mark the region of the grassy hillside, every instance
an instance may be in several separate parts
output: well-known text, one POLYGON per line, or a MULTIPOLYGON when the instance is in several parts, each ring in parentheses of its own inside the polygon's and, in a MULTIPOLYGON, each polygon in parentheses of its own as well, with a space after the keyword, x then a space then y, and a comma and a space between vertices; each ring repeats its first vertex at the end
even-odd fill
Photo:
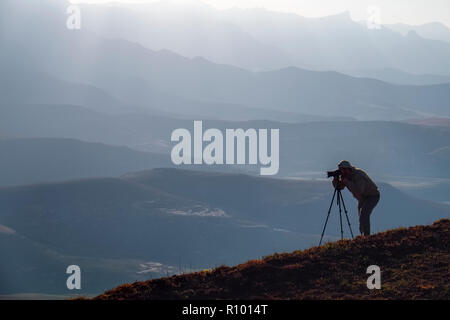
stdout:
MULTIPOLYGON (((79 264, 97 280, 84 283, 85 293, 98 294, 121 283, 160 277, 176 273, 181 269, 199 270, 224 264, 233 265, 276 252, 286 252, 309 247, 318 243, 333 190, 329 181, 312 181, 277 179, 235 174, 165 168, 128 174, 118 178, 97 178, 13 187, 0 187, 0 224, 16 232, 16 236, 6 235, 0 237, 0 258, 3 262, 1 270, 3 279, 44 279, 40 281, 25 281, 23 286, 15 286, 16 281, 9 282, 3 293, 20 292, 64 293, 64 281, 60 281, 58 287, 52 284, 55 274, 64 278, 64 267, 71 263, 79 264), (164 265, 163 270, 141 275, 141 263, 157 262, 164 265), (126 265, 114 263, 112 271, 107 261, 127 260, 126 265), (50 255, 40 253, 48 251, 57 253, 50 255)), ((429 224, 438 219, 450 217, 450 206, 411 197, 386 184, 380 184, 382 197, 372 216, 372 227, 375 233, 401 226, 429 224)), ((339 236, 339 215, 335 207, 327 225, 325 240, 336 240, 339 236)), ((357 233, 357 216, 355 200, 345 190, 344 195, 354 233, 357 233)), ((347 227, 344 236, 349 237, 347 227)))
POLYGON ((450 260, 450 219, 442 219, 429 226, 420 226, 383 232, 366 238, 359 237, 353 241, 345 240, 306 250, 268 256, 260 260, 255 260, 233 267, 222 266, 211 271, 205 271, 124 285, 100 295, 95 299, 448 299, 450 295, 450 282, 448 276, 450 260), (381 267, 381 290, 368 290, 366 284, 366 268, 373 264, 381 267))

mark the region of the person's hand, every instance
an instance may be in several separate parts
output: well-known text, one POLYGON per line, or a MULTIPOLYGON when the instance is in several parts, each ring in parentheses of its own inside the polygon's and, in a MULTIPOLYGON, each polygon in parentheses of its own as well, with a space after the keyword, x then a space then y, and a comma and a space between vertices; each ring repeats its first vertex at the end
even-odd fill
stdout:
POLYGON ((345 186, 342 182, 338 177, 334 177, 333 182, 333 186, 339 190, 342 190, 345 186))

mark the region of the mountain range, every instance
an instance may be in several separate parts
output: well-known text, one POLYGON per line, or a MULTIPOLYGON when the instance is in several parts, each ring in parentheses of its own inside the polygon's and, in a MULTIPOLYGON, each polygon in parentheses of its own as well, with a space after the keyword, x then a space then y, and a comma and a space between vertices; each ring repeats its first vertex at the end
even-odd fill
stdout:
MULTIPOLYGON (((448 153, 450 129, 444 123, 434 126, 396 122, 376 121, 317 121, 301 123, 287 123, 271 121, 225 121, 209 120, 204 122, 204 128, 215 128, 222 130, 229 128, 276 128, 280 129, 280 176, 301 176, 313 172, 318 173, 321 178, 325 170, 334 168, 337 162, 343 159, 351 159, 354 164, 364 168, 373 174, 380 176, 392 175, 396 176, 449 177, 448 165, 448 153)), ((160 154, 157 159, 166 159, 165 162, 149 160, 148 167, 129 167, 129 172, 138 169, 150 169, 155 164, 166 167, 171 165, 170 153, 174 143, 169 140, 174 129, 183 128, 192 129, 194 121, 147 114, 105 114, 81 107, 65 105, 22 105, 8 104, 0 108, 0 136, 14 138, 66 138, 121 147, 125 146, 134 150, 160 154)), ((10 145, 17 143, 14 149, 22 148, 25 155, 40 153, 32 144, 19 145, 17 140, 11 140, 10 145)), ((34 167, 33 161, 37 156, 18 159, 13 152, 9 158, 10 163, 23 163, 30 167, 34 167)), ((244 170, 248 173, 256 173, 257 167, 249 165, 244 167, 230 167, 225 170, 244 170)), ((121 159, 115 162, 123 168, 128 168, 128 162, 121 159)), ((41 173, 50 172, 55 168, 43 169, 41 173)), ((3 155, 8 155, 11 149, 5 149, 3 155)), ((213 171, 225 166, 212 166, 213 171)), ((60 145, 71 140, 60 140, 60 145)), ((11 171, 10 176, 15 172, 20 176, 20 171, 11 171)), ((47 148, 49 158, 53 152, 47 148)), ((4 171, 11 170, 5 166, 4 171)), ((98 163, 104 160, 94 160, 98 163)), ((56 160, 59 156, 55 153, 56 160)))
POLYGON ((168 49, 190 58, 200 56, 217 63, 232 65, 256 71, 279 69, 290 66, 319 70, 341 70, 364 69, 368 67, 379 69, 392 68, 412 73, 427 74, 450 75, 448 54, 450 47, 448 40, 449 29, 442 24, 434 23, 419 26, 381 25, 381 29, 368 29, 366 25, 351 19, 349 11, 327 17, 309 18, 295 14, 270 11, 263 8, 218 10, 200 2, 192 3, 181 3, 161 1, 134 6, 119 6, 101 7, 89 5, 82 6, 86 28, 107 37, 116 37, 136 42, 155 50, 168 49))
MULTIPOLYGON (((200 57, 188 58, 166 50, 154 51, 140 44, 117 38, 106 38, 84 29, 77 31, 65 30, 65 16, 58 10, 49 7, 42 14, 43 21, 23 21, 26 15, 22 12, 17 16, 11 15, 5 18, 8 23, 19 26, 27 32, 32 41, 26 41, 13 31, 1 34, 0 39, 5 45, 6 50, 2 51, 0 65, 12 68, 19 66, 39 66, 39 71, 63 80, 96 87, 117 100, 124 101, 122 110, 156 109, 171 113, 198 115, 207 109, 221 112, 229 107, 257 109, 332 117, 349 117, 361 120, 394 120, 412 118, 427 115, 448 116, 449 84, 420 86, 394 85, 372 79, 356 78, 332 71, 321 72, 289 67, 263 72, 253 72, 230 65, 216 64, 200 57), (192 109, 188 106, 199 103, 200 109, 192 109), (54 28, 55 23, 61 24, 62 28, 54 28), (185 99, 191 103, 185 104, 185 99)), ((446 60, 450 54, 450 42, 447 49, 436 43, 421 43, 419 39, 396 39, 397 35, 391 31, 389 43, 393 46, 407 41, 406 47, 397 50, 394 54, 402 54, 402 64, 412 60, 416 66, 425 66, 413 53, 426 55, 428 63, 438 64, 440 70, 444 70, 446 62, 437 57, 430 59, 430 54, 422 51, 434 49, 446 60), (410 47, 416 40, 420 49, 410 47)), ((364 62, 363 55, 356 49, 342 44, 349 52, 344 61, 359 61, 372 67, 377 67, 375 63, 364 62), (350 52, 359 58, 352 59, 350 52)), ((13 3, 17 6, 20 1, 6 1, 5 7, 13 3)), ((335 70, 344 69, 330 66, 324 69, 335 70)), ((313 56, 319 58, 326 67, 325 61, 318 54, 313 56)), ((330 38, 337 35, 325 32, 330 38)), ((359 69, 354 63, 351 69, 359 69)), ((410 72, 420 72, 420 70, 406 70, 410 72)), ((379 58, 380 52, 372 55, 379 58)), ((435 69, 426 72, 433 73, 435 69)))
MULTIPOLYGON (((78 294, 95 295, 121 284, 212 268, 222 264, 233 265, 270 254, 308 248, 318 243, 333 190, 324 173, 344 158, 367 171, 380 187, 382 198, 371 218, 373 232, 431 222, 450 216, 448 203, 450 146, 450 42, 446 41, 447 30, 441 25, 410 26, 386 25, 374 31, 344 13, 318 19, 260 9, 217 10, 202 4, 175 4, 167 1, 138 5, 81 5, 82 30, 69 30, 66 26, 68 1, 45 0, 1 0, 0 5, 0 209, 0 294, 67 294, 65 268, 74 263, 83 269, 83 288, 78 294), (170 159, 172 131, 181 128, 192 129, 194 120, 202 120, 204 129, 280 129, 280 171, 276 178, 263 178, 255 165, 232 166, 198 165, 174 167, 170 159)), ((366 261, 373 256, 361 255, 360 249, 374 245, 394 275, 403 264, 414 264, 405 248, 420 258, 415 266, 425 274, 434 260, 440 273, 448 256, 439 255, 448 220, 443 220, 432 226, 377 235, 367 241, 343 242, 303 253, 274 257, 255 263, 274 271, 269 262, 306 261, 308 271, 318 267, 303 256, 319 252, 314 261, 329 261, 329 255, 348 255, 348 261, 366 261), (403 252, 397 261, 386 256, 403 252)), ((430 288, 428 282, 410 292, 424 298, 441 297, 446 287, 430 288)), ((210 274, 225 274, 247 282, 236 270, 246 270, 253 280, 253 263, 230 269, 219 268, 210 274)), ((358 234, 356 203, 346 190, 344 196, 354 233, 358 234)), ((334 209, 324 240, 339 240, 339 218, 334 209)), ((263 298, 301 297, 297 287, 283 294, 271 287, 263 298)), ((131 286, 127 285, 102 297, 128 298, 131 286)), ((401 283, 394 282, 384 297, 412 297, 401 294, 401 283)), ((155 282, 137 284, 136 297, 149 293, 155 282)), ((342 285, 355 297, 361 297, 361 286, 351 287, 348 277, 342 285)), ((191 276, 156 281, 170 285, 191 276)), ((199 297, 216 285, 213 281, 198 291, 199 297)), ((214 297, 226 297, 234 291, 222 288, 214 297)), ((160 296, 175 297, 181 292, 163 291, 160 296)), ((327 295, 305 284, 319 298, 327 295)), ((256 297, 259 291, 242 292, 248 297, 256 297)), ((280 273, 280 281, 291 279, 289 274, 280 273)), ((302 270, 288 263, 282 269, 302 270)), ((193 274, 191 286, 195 287, 198 274, 193 274)), ((199 274, 210 280, 208 272, 199 274)))
MULTIPOLYGON (((2 288, 3 293, 23 292, 64 293, 63 282, 56 286, 56 282, 65 275, 62 263, 76 264, 93 276, 97 271, 103 274, 96 281, 86 282, 81 293, 96 293, 127 281, 178 273, 182 270, 196 270, 224 264, 234 264, 275 252, 284 252, 312 246, 318 242, 332 194, 331 182, 288 180, 247 176, 249 175, 173 169, 153 169, 155 170, 127 174, 119 178, 93 178, 52 183, 0 188, 0 216, 2 251, 2 278, 12 279, 7 287, 2 288), (24 279, 37 279, 14 287, 13 280, 20 276, 24 279), (21 262, 30 269, 15 268, 21 262), (43 277, 37 275, 38 270, 46 270, 43 277)), ((435 220, 450 215, 450 206, 411 197, 386 184, 380 183, 382 198, 372 217, 372 227, 374 232, 396 227, 430 223, 435 220)), ((335 207, 328 224, 325 240, 339 239, 339 218, 335 207)), ((353 200, 344 193, 353 232, 357 235, 357 216, 353 200)), ((345 237, 351 237, 346 227, 345 237)))
POLYGON ((415 31, 419 36, 430 39, 443 41, 450 42, 450 29, 445 24, 438 22, 432 22, 419 25, 410 25, 402 23, 390 24, 384 26, 398 32, 404 35, 411 31, 415 31))

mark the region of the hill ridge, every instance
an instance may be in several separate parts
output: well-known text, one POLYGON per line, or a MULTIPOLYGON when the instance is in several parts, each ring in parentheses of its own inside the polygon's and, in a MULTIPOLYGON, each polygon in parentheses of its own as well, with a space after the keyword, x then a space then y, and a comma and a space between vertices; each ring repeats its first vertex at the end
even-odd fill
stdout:
POLYGON ((448 276, 450 261, 450 219, 441 219, 428 226, 418 226, 407 228, 400 228, 379 233, 366 237, 358 237, 353 240, 344 240, 290 253, 275 254, 232 267, 222 266, 210 271, 209 270, 123 285, 99 295, 95 299, 227 299, 450 299, 450 282, 448 276), (366 271, 367 267, 374 264, 381 268, 381 290, 369 290, 366 286, 367 276, 366 271))

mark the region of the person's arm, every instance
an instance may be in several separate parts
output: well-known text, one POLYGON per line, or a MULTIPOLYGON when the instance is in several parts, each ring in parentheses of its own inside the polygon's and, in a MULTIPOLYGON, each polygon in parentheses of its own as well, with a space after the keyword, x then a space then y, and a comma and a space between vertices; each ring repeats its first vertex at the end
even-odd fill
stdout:
POLYGON ((351 190, 354 195, 358 195, 355 197, 359 198, 363 196, 364 192, 364 182, 359 174, 354 174, 352 178, 353 179, 346 179, 344 178, 342 182, 349 190, 351 190))

